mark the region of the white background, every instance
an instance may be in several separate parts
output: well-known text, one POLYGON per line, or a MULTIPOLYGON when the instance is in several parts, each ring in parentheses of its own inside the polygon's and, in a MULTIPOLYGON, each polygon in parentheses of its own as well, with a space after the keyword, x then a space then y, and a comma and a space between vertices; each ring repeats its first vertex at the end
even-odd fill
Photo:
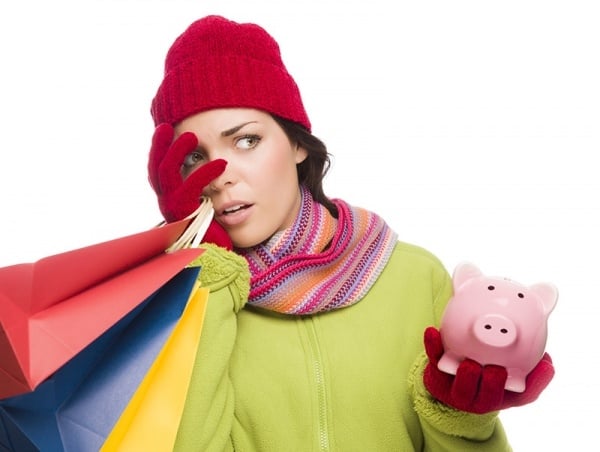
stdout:
POLYGON ((597 323, 600 312, 598 261, 600 253, 600 188, 597 159, 600 148, 600 72, 599 67, 600 17, 594 1, 392 1, 385 0, 223 1, 146 0, 20 1, 0 5, 0 238, 0 266, 33 261, 41 257, 148 229, 161 219, 146 177, 146 158, 153 127, 148 107, 162 76, 163 58, 171 42, 193 20, 209 13, 220 13, 236 20, 258 22, 279 40, 286 64, 300 86, 315 134, 326 142, 335 160, 326 181, 327 193, 378 212, 398 231, 400 238, 432 250, 451 271, 458 262, 469 259, 486 273, 510 277, 527 284, 548 280, 559 287, 560 299, 550 319, 549 349, 558 373, 546 392, 531 406, 506 410, 501 416, 516 451, 595 449, 600 385, 597 323))

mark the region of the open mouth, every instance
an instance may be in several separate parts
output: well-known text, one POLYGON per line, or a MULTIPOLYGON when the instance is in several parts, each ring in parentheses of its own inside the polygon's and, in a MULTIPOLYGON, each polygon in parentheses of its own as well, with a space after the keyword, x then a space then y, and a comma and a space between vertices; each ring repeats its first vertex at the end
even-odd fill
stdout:
POLYGON ((246 209, 250 207, 250 205, 237 205, 226 209, 222 211, 222 215, 228 215, 233 214, 246 209))

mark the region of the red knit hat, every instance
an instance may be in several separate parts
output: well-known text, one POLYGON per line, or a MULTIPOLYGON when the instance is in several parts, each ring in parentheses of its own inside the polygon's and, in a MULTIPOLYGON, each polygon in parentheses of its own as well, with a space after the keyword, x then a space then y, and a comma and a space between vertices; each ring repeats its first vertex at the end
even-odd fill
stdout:
POLYGON ((211 15, 193 22, 173 43, 166 56, 164 78, 151 105, 151 112, 155 125, 165 122, 174 124, 193 114, 214 108, 239 107, 256 108, 300 124, 310 131, 311 125, 303 105, 298 87, 284 65, 277 42, 260 26, 250 23, 238 23, 219 16, 211 15))

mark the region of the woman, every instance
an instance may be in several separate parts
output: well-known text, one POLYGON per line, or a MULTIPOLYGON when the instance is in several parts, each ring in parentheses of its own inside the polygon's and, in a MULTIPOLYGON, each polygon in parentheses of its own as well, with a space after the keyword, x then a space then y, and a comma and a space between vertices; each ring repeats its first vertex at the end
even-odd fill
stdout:
POLYGON ((533 402, 553 377, 553 366, 546 356, 529 376, 527 390, 520 394, 504 392, 505 369, 464 360, 456 376, 444 374, 435 366, 443 351, 437 325, 451 293, 451 279, 441 263, 427 250, 402 242, 378 215, 325 196, 321 183, 330 163, 325 145, 310 133, 311 126, 295 82, 285 68, 276 41, 258 25, 237 23, 218 16, 208 16, 193 23, 175 40, 166 57, 164 77, 151 106, 156 129, 149 159, 149 177, 166 221, 175 221, 194 213, 202 194, 211 198, 216 216, 204 239, 206 251, 198 261, 202 284, 212 289, 192 381, 176 443, 176 450, 307 451, 511 450, 498 417, 498 410, 533 402))

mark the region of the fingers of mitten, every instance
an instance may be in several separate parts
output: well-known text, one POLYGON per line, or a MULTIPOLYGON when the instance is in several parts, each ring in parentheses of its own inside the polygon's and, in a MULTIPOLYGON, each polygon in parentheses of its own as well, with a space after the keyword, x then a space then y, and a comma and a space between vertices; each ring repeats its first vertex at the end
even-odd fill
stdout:
POLYGON ((459 364, 451 389, 451 397, 454 403, 454 406, 463 410, 468 411, 478 395, 479 384, 482 372, 482 366, 472 360, 466 359, 459 364))
POLYGON ((549 353, 545 352, 542 357, 541 360, 542 361, 544 361, 548 363, 553 364, 553 362, 551 356, 550 357, 549 353))
POLYGON ((443 403, 449 404, 452 384, 455 375, 448 374, 439 370, 436 364, 429 362, 424 369, 423 380, 424 386, 433 397, 443 403))
POLYGON ((550 383, 555 374, 555 370, 551 360, 544 356, 532 371, 528 375, 526 379, 526 388, 524 392, 520 393, 507 391, 505 398, 504 408, 516 406, 521 406, 535 401, 550 383))
POLYGON ((183 184, 183 178, 181 172, 182 165, 187 155, 196 149, 198 142, 197 137, 192 132, 185 132, 176 139, 172 144, 164 157, 160 163, 158 172, 160 180, 160 185, 163 192, 168 193, 173 191, 183 184))
POLYGON ((158 171, 160 164, 168 150, 172 141, 174 133, 173 127, 167 123, 161 123, 156 127, 152 138, 152 142, 148 160, 148 171, 150 183, 155 191, 159 193, 161 189, 160 184, 158 171))
POLYGON ((164 195, 159 197, 159 204, 161 211, 167 222, 171 222, 178 221, 192 214, 201 204, 201 191, 190 189, 182 185, 173 191, 169 192, 164 195))
POLYGON ((170 190, 160 197, 159 202, 163 215, 168 222, 177 221, 186 217, 194 212, 200 205, 203 190, 208 183, 224 171, 226 164, 225 160, 220 159, 208 163, 195 170, 184 182, 181 175, 176 176, 180 182, 179 186, 172 186, 170 190))
POLYGON ((479 386, 478 394, 473 404, 472 411, 476 413, 481 414, 493 411, 499 410, 502 406, 505 393, 505 386, 507 378, 507 371, 504 367, 493 365, 483 367, 482 371, 479 386))
POLYGON ((542 359, 527 377, 526 382, 527 387, 529 388, 538 395, 547 387, 552 380, 555 374, 555 369, 551 360, 542 359))
POLYGON ((440 332, 434 327, 427 327, 424 332, 424 342, 425 350, 430 362, 437 366, 437 364, 444 352, 444 350, 440 332))
POLYGON ((181 190, 187 191, 201 195, 204 188, 212 181, 223 173, 226 167, 227 163, 224 159, 217 159, 216 160, 208 162, 192 172, 184 181, 181 190))
POLYGON ((212 220, 201 242, 208 243, 212 243, 224 248, 230 251, 234 248, 231 240, 229 236, 223 227, 219 224, 216 221, 212 220))

